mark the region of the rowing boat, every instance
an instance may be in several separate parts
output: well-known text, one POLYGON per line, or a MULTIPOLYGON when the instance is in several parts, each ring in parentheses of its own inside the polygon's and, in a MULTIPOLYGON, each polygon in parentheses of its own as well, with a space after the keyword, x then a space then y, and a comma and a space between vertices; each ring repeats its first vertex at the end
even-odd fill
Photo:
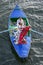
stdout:
POLYGON ((25 22, 26 26, 30 26, 29 25, 27 17, 24 12, 20 7, 21 6, 16 5, 12 12, 10 14, 8 24, 8 29, 12 29, 12 30, 9 31, 9 35, 10 37, 11 43, 13 46, 16 52, 20 58, 27 58, 29 54, 31 46, 31 34, 30 30, 29 30, 27 35, 25 36, 26 42, 25 44, 21 43, 22 44, 16 44, 16 40, 17 40, 15 35, 17 31, 17 24, 16 26, 17 22, 17 20, 19 17, 23 17, 22 18, 25 22), (14 28, 15 29, 13 29, 13 28, 14 28))

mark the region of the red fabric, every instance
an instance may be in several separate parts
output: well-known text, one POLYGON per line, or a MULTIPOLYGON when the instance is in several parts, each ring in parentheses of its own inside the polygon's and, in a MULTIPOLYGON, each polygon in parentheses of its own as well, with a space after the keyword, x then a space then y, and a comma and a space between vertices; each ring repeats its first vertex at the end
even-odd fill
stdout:
POLYGON ((23 39, 25 35, 26 35, 30 28, 30 26, 25 26, 27 27, 23 28, 22 32, 20 34, 18 42, 19 44, 24 43, 25 43, 27 42, 23 39))

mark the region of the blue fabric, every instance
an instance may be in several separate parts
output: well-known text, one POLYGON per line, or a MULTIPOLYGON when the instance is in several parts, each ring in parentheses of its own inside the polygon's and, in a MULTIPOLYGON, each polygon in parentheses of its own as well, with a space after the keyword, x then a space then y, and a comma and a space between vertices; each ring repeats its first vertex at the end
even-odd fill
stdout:
POLYGON ((20 18, 18 17, 26 18, 26 15, 25 14, 17 4, 16 6, 10 15, 10 18, 20 18))

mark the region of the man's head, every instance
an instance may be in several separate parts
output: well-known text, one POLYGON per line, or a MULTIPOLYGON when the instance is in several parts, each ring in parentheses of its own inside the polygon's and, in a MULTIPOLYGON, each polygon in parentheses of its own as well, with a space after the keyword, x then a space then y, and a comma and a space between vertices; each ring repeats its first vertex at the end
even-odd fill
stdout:
POLYGON ((23 17, 19 17, 20 21, 22 18, 23 17))

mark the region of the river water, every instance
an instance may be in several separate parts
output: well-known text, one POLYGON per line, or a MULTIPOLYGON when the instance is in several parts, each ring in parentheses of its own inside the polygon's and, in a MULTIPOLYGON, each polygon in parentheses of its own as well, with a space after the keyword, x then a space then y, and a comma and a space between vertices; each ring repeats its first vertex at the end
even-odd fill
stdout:
MULTIPOLYGON (((12 49, 11 42, 10 41, 8 32, 1 34, 0 35, 0 65, 43 65, 43 36, 39 35, 35 33, 31 32, 32 36, 32 40, 36 39, 35 40, 35 42, 32 42, 31 47, 30 53, 27 59, 21 59, 17 56, 16 52, 12 49)), ((26 7, 28 8, 23 9, 26 14, 33 29, 43 33, 43 0, 26 0, 29 2, 28 7, 26 3, 26 7)), ((9 14, 11 13, 12 9, 9 9, 8 6, 9 8, 8 3, 7 1, 6 3, 1 0, 0 1, 0 31, 4 30, 8 28, 8 22, 9 14)), ((21 1, 20 0, 20 2, 21 2, 21 1)))

